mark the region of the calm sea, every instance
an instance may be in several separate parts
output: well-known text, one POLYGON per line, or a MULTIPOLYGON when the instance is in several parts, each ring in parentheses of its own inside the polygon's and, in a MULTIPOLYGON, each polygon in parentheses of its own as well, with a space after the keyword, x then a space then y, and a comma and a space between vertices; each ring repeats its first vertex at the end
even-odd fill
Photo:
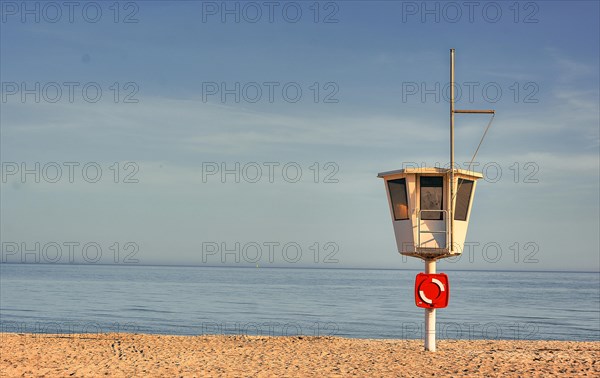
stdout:
MULTIPOLYGON (((0 264, 0 323, 4 332, 71 333, 125 332, 192 335, 205 334, 301 335, 332 335, 357 338, 421 339, 423 333, 423 310, 415 307, 413 289, 416 271, 390 270, 240 268, 62 265, 34 265, 0 264)), ((437 311, 438 339, 521 339, 600 340, 600 273, 446 271, 450 278, 451 294, 449 307, 437 311)))

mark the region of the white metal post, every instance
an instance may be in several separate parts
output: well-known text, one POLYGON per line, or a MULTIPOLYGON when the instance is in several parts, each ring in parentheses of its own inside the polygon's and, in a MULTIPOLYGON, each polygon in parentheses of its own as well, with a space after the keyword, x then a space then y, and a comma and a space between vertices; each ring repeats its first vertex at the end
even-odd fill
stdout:
MULTIPOLYGON (((425 350, 427 351, 436 352, 436 314, 435 309, 425 309, 425 350)), ((425 260, 425 273, 430 274, 436 274, 436 260, 425 260)))

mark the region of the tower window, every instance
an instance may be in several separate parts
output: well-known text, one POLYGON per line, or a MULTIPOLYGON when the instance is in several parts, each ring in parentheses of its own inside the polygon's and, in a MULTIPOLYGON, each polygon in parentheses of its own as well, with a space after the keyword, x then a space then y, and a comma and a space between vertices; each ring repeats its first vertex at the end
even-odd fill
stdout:
POLYGON ((466 221, 468 213, 472 190, 474 181, 470 180, 460 179, 458 181, 458 187, 456 196, 454 220, 466 221))
POLYGON ((426 220, 443 220, 443 177, 439 176, 420 176, 420 206, 421 210, 438 210, 436 211, 425 211, 421 212, 421 219, 426 220))
POLYGON ((388 181, 388 189, 390 194, 394 216, 394 220, 403 220, 408 219, 408 206, 406 186, 406 178, 391 180, 388 181))

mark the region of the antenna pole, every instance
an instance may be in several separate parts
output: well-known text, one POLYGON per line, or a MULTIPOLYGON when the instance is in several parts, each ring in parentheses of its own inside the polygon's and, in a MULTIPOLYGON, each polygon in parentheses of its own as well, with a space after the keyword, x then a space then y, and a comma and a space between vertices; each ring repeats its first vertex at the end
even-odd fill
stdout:
POLYGON ((453 203, 454 195, 454 136, 455 92, 455 77, 454 73, 455 57, 455 49, 451 48, 450 51, 450 195, 448 201, 448 206, 449 210, 448 215, 450 219, 449 223, 450 227, 449 233, 450 237, 449 251, 452 252, 453 246, 453 234, 454 218, 453 213, 454 207, 453 203))
POLYGON ((455 195, 454 191, 455 175, 454 137, 454 118, 455 114, 495 114, 495 110, 455 110, 455 49, 451 48, 450 51, 450 185, 448 206, 449 226, 449 232, 450 238, 449 251, 453 252, 454 245, 453 241, 454 219, 454 203, 455 195))

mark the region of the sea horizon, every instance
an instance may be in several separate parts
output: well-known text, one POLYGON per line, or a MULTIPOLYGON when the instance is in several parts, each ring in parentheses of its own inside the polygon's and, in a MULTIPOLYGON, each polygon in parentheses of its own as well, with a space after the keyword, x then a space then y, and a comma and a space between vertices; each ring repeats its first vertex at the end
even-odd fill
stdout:
MULTIPOLYGON (((229 268, 252 269, 298 269, 321 270, 367 270, 400 271, 419 271, 424 269, 414 268, 395 268, 373 267, 337 267, 307 266, 273 265, 261 265, 257 267, 251 264, 245 265, 239 264, 205 265, 183 264, 152 264, 148 263, 144 264, 137 263, 133 264, 113 263, 100 263, 96 264, 90 263, 36 263, 8 262, 0 262, 0 265, 37 265, 60 266, 114 266, 133 267, 137 266, 142 267, 170 267, 193 268, 229 268)), ((441 267, 442 270, 461 272, 527 272, 550 273, 597 273, 600 277, 600 271, 592 270, 561 270, 543 269, 539 270, 531 269, 456 269, 441 267)))
MULTIPOLYGON (((378 269, 275 267, 266 268, 126 265, 0 264, 1 282, 0 324, 3 332, 58 333, 102 333, 120 331, 149 334, 192 335, 221 334, 225 335, 308 336, 334 336, 365 339, 418 339, 423 337, 423 310, 414 307, 414 279, 419 270, 401 269, 378 269)), ((450 286, 450 307, 438 310, 438 338, 446 339, 559 340, 600 341, 600 299, 597 294, 600 277, 596 272, 448 271, 450 286)))

